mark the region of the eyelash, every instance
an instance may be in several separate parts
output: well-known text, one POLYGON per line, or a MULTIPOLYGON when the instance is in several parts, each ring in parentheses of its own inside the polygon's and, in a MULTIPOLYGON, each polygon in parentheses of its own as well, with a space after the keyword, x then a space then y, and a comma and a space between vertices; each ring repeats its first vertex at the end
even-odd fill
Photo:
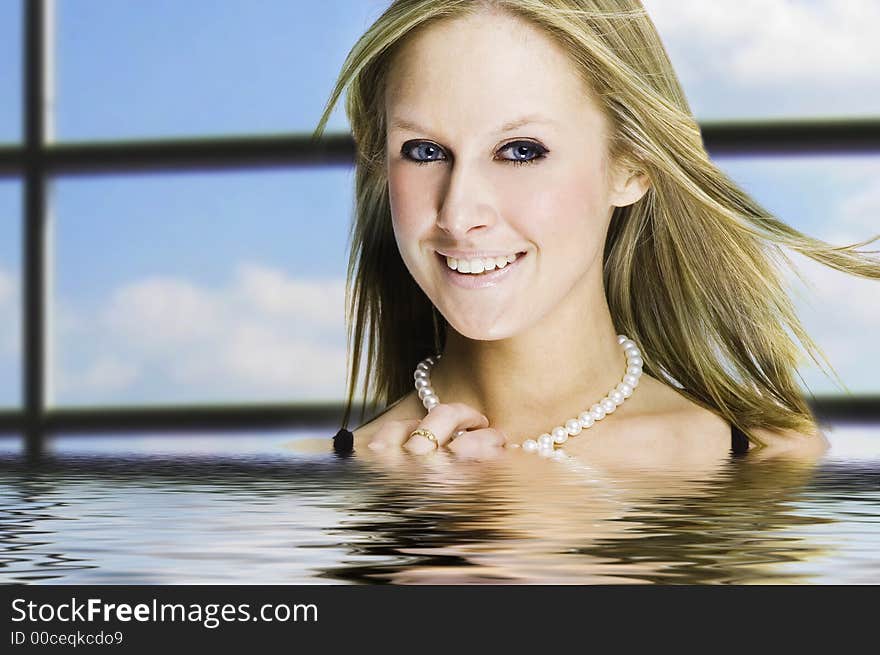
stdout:
MULTIPOLYGON (((533 164, 539 160, 545 158, 548 151, 538 144, 530 141, 513 141, 502 147, 501 151, 516 145, 526 145, 534 149, 537 154, 530 159, 526 160, 509 159, 503 158, 500 160, 517 166, 533 164)), ((414 159, 409 155, 407 150, 429 142, 422 141, 406 142, 401 149, 401 153, 404 158, 421 166, 444 160, 441 159, 427 160, 414 159)), ((435 144, 431 144, 438 148, 435 144)))

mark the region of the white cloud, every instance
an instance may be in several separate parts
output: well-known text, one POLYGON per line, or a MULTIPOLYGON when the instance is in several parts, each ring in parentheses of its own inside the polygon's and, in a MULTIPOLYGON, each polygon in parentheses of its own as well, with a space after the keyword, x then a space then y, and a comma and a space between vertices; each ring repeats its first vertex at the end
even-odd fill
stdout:
MULTIPOLYGON (((878 387, 873 372, 880 363, 880 348, 867 337, 875 333, 880 321, 880 304, 872 301, 876 296, 879 282, 842 273, 799 254, 789 252, 797 269, 806 280, 806 286, 791 273, 786 277, 800 317, 806 330, 824 352, 847 386, 854 392, 878 392, 878 387)), ((810 389, 815 392, 838 392, 837 384, 822 373, 818 367, 807 358, 802 373, 810 389)))
MULTIPOLYGON (((874 184, 868 184, 867 179, 862 191, 851 196, 843 201, 839 217, 839 226, 835 226, 832 243, 841 244, 862 241, 880 234, 880 188, 874 184)), ((874 250, 880 250, 880 238, 878 241, 863 247, 874 250)))
POLYGON ((219 375, 246 384, 252 389, 270 392, 285 389, 291 394, 306 392, 311 388, 333 389, 336 384, 337 395, 342 395, 341 373, 345 368, 345 349, 336 345, 325 345, 291 335, 275 327, 250 320, 234 326, 214 356, 199 356, 180 359, 171 365, 171 375, 176 382, 185 385, 202 384, 207 380, 216 380, 219 375))
POLYGON ((17 278, 11 273, 0 267, 0 355, 6 355, 17 356, 20 350, 20 323, 18 318, 21 314, 19 304, 19 284, 17 278))
POLYGON ((11 274, 0 268, 0 306, 6 307, 6 305, 11 303, 14 291, 17 286, 11 274))
POLYGON ((113 392, 127 387, 136 380, 140 371, 138 366, 131 362, 121 360, 118 355, 101 355, 95 361, 89 362, 84 369, 73 374, 64 370, 55 371, 57 375, 54 381, 55 388, 60 390, 70 388, 86 389, 93 392, 113 392))
POLYGON ((880 3, 875 0, 662 0, 644 0, 645 7, 656 25, 694 112, 702 120, 876 115, 880 108, 880 92, 876 72, 880 67, 880 40, 875 36, 880 20, 880 3))
POLYGON ((332 302, 344 297, 344 280, 313 280, 289 279, 282 272, 248 264, 241 264, 236 271, 236 284, 240 293, 257 309, 270 315, 294 318, 327 326, 337 326, 339 318, 339 304, 332 302))
POLYGON ((664 39, 677 49, 704 53, 704 58, 696 59, 706 77, 721 71, 740 83, 771 85, 781 80, 807 83, 867 81, 875 78, 880 58, 880 41, 875 37, 880 23, 880 4, 874 0, 820 0, 813 2, 789 0, 712 0, 644 0, 644 4, 664 39))
MULTIPOLYGON (((808 157, 787 156, 783 157, 759 157, 740 159, 721 157, 715 162, 748 192, 755 185, 763 197, 754 196, 759 202, 770 201, 787 207, 787 215, 780 214, 779 218, 802 230, 833 245, 841 246, 863 241, 880 233, 880 187, 876 182, 880 167, 880 158, 873 156, 812 156, 808 157)), ((879 242, 867 248, 880 248, 879 242)))
POLYGON ((102 324, 112 332, 150 349, 171 347, 216 335, 221 320, 222 300, 214 291, 198 288, 186 281, 168 277, 154 277, 123 286, 114 293, 101 319, 102 324))
MULTIPOLYGON (((830 186, 835 189, 835 196, 830 204, 832 209, 820 232, 816 236, 832 244, 841 246, 863 241, 880 234, 880 186, 877 185, 876 180, 880 164, 875 156, 874 158, 818 159, 806 158, 799 161, 799 170, 804 171, 812 170, 814 175, 818 170, 827 179, 830 186)), ((880 249, 880 239, 872 244, 866 245, 863 249, 880 249)), ((786 162, 786 167, 790 167, 791 162, 786 162)), ((796 185, 791 190, 796 193, 796 185)))
POLYGON ((103 309, 96 311, 62 305, 59 311, 57 353, 64 353, 55 382, 55 395, 57 402, 146 402, 209 401, 221 398, 265 397, 269 399, 334 398, 342 396, 345 370, 344 315, 344 280, 292 279, 283 272, 252 263, 240 263, 228 285, 209 288, 172 276, 156 276, 124 284, 112 293, 103 309))

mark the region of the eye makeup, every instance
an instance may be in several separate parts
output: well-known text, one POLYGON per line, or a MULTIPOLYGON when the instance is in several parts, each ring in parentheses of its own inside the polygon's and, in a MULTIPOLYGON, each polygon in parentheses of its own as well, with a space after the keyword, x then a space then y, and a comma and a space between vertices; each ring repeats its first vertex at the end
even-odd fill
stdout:
MULTIPOLYGON (((424 165, 439 161, 446 161, 445 157, 441 158, 424 159, 412 154, 421 149, 429 156, 435 153, 442 153, 442 148, 433 142, 421 140, 412 140, 404 143, 401 148, 402 157, 419 165, 424 165)), ((529 140, 516 140, 506 144, 500 148, 499 153, 509 150, 515 146, 519 149, 531 150, 534 154, 529 159, 521 159, 502 157, 496 157, 496 161, 504 161, 516 165, 532 164, 544 158, 549 151, 539 143, 529 140)))

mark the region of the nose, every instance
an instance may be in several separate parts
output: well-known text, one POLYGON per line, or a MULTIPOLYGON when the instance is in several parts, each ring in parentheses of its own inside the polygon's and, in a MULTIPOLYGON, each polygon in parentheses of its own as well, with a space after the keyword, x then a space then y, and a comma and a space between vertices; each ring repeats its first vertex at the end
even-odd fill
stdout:
POLYGON ((474 167, 469 167, 458 161, 451 165, 445 192, 441 199, 442 204, 438 211, 436 223, 438 227, 457 241, 473 230, 480 228, 487 228, 494 224, 497 219, 497 213, 492 198, 491 188, 487 181, 479 176, 479 171, 474 167))

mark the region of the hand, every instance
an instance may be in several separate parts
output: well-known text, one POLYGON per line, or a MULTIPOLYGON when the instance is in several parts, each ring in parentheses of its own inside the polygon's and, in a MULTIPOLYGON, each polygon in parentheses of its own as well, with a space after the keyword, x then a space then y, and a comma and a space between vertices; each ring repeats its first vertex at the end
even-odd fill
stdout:
POLYGON ((495 456, 507 441, 506 436, 499 430, 488 427, 489 423, 487 417, 464 403, 442 403, 435 406, 422 420, 408 420, 390 421, 380 428, 368 445, 369 449, 380 450, 391 448, 402 448, 414 454, 422 454, 444 447, 458 455, 469 457, 478 457, 495 456), (436 446, 428 437, 420 435, 410 436, 415 429, 428 429, 438 438, 436 446))

